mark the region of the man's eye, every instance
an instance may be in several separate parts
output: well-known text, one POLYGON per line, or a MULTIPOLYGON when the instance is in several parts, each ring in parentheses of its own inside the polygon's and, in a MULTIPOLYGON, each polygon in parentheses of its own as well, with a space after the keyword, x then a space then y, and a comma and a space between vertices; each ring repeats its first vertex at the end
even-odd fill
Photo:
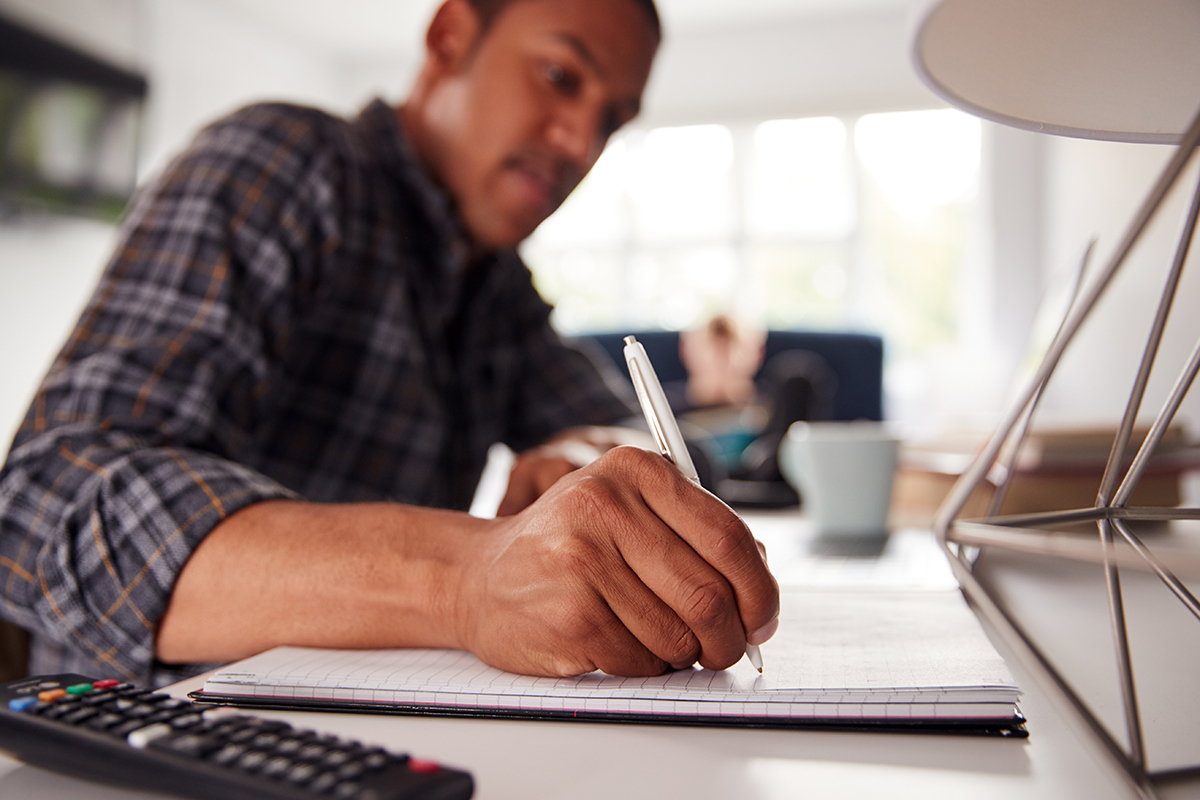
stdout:
POLYGON ((554 63, 546 63, 543 67, 543 73, 548 82, 552 84, 562 91, 573 92, 578 88, 579 82, 577 78, 566 71, 561 65, 554 63))

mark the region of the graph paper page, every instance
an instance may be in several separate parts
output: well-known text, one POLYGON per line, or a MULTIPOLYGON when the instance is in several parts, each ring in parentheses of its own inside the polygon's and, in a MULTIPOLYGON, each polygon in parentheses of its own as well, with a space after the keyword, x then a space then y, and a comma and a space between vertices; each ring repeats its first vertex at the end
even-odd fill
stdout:
POLYGON ((997 704, 996 713, 1015 702, 1018 692, 1011 676, 958 592, 839 592, 791 589, 783 591, 780 630, 762 649, 765 668, 762 676, 744 660, 725 672, 693 668, 648 678, 623 678, 596 672, 569 679, 539 678, 512 674, 489 667, 467 652, 434 649, 346 650, 282 647, 223 668, 206 683, 205 691, 217 694, 461 706, 608 711, 641 711, 745 715, 749 706, 819 704, 821 712, 839 714, 862 703, 892 705, 888 715, 930 714, 929 706, 997 704))

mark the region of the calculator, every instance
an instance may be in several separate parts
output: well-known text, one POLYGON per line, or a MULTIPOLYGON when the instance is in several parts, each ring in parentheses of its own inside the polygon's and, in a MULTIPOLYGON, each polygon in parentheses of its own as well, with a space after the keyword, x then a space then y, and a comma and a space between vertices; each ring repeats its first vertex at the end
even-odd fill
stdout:
POLYGON ((72 673, 34 677, 0 684, 0 750, 19 760, 53 771, 103 783, 194 798, 221 800, 338 798, 342 800, 458 800, 472 797, 474 783, 470 774, 433 761, 243 713, 234 707, 198 704, 113 679, 92 679, 72 673))

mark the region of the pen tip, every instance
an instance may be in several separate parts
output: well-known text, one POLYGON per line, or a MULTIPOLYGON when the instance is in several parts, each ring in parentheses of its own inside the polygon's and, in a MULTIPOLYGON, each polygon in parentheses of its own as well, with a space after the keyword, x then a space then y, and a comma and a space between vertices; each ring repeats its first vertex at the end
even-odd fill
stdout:
POLYGON ((761 674, 763 673, 763 669, 760 667, 758 668, 757 668, 759 673, 761 674))

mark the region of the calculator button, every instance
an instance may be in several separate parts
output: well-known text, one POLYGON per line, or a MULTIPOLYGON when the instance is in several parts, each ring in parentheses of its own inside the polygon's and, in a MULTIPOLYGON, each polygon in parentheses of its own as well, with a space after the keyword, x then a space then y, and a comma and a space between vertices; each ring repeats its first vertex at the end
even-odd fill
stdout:
POLYGON ((8 705, 11 710, 24 712, 36 706, 39 701, 36 697, 30 696, 24 696, 10 701, 8 705))
POLYGON ((65 689, 60 687, 44 690, 38 694, 38 699, 44 702, 52 702, 68 695, 65 689))
POLYGON ((178 698, 168 696, 163 699, 154 702, 155 707, 161 710, 170 710, 193 705, 189 702, 178 698))
POLYGON ((242 755, 236 762, 237 766, 248 771, 256 771, 263 766, 268 757, 265 752, 257 750, 249 750, 242 755))
POLYGON ((352 782, 344 782, 339 784, 334 788, 333 795, 341 800, 353 800, 360 797, 362 792, 362 788, 360 784, 352 782))
POLYGON ((96 730, 106 730, 114 727, 124 722, 125 718, 120 715, 111 713, 100 713, 86 722, 87 726, 96 730))
POLYGON ((82 706, 74 709, 60 718, 68 724, 78 724, 100 713, 94 708, 86 706, 82 706))
POLYGON ((273 732, 277 733, 291 730, 292 726, 288 723, 276 720, 269 720, 264 719, 260 720, 255 720, 254 724, 257 729, 262 732, 273 732))
POLYGON ((201 723, 203 720, 202 714, 193 712, 179 715, 170 720, 170 724, 173 728, 182 729, 193 727, 201 723))
POLYGON ((232 763, 247 751, 247 747, 243 744, 237 744, 231 743, 225 745, 214 753, 211 757, 214 762, 224 765, 232 763))
POLYGON ((109 733, 121 738, 125 738, 132 732, 141 728, 146 727, 146 723, 142 720, 136 719, 134 720, 128 720, 109 729, 109 733))
POLYGON ((294 756, 298 754, 304 745, 300 740, 293 738, 282 739, 276 746, 275 750, 278 754, 289 756, 294 756))
POLYGON ((120 685, 120 681, 113 679, 101 679, 92 683, 93 687, 97 689, 109 689, 117 687, 120 685))
POLYGON ((293 766, 293 762, 285 756, 275 755, 265 762, 262 769, 262 774, 268 777, 279 777, 283 775, 293 766))
POLYGON ((352 761, 341 766, 337 771, 339 778, 346 780, 356 779, 362 776, 366 769, 360 761, 352 761))
POLYGON ((89 693, 82 698, 81 702, 87 705, 100 705, 115 700, 118 696, 115 692, 102 691, 98 692, 93 692, 89 693))
POLYGON ((211 732, 216 735, 228 738, 233 733, 243 727, 240 723, 234 722, 221 722, 214 726, 211 732))
POLYGON ((251 743, 253 746, 266 749, 274 747, 280 740, 279 734, 269 732, 267 733, 260 733, 254 737, 251 743))
POLYGON ((244 727, 232 732, 229 737, 232 742, 239 743, 247 742, 256 736, 260 732, 254 727, 244 727))
POLYGON ((53 703, 44 709, 41 713, 44 718, 55 720, 60 719, 75 710, 78 706, 73 704, 53 703))
POLYGON ((211 721, 220 722, 223 724, 232 723, 237 723, 242 724, 250 722, 254 719, 246 715, 239 710, 229 706, 217 706, 203 709, 201 712, 204 718, 211 721))
POLYGON ((317 767, 310 763, 295 763, 284 777, 289 781, 301 785, 305 784, 313 780, 317 773, 317 767))
POLYGON ((186 733, 162 737, 151 742, 149 746, 154 749, 163 750, 194 757, 201 757, 221 747, 222 743, 215 737, 186 733))
POLYGON ((297 756, 300 760, 315 760, 319 759, 326 753, 326 749, 323 745, 315 743, 310 743, 301 748, 297 756))
POLYGON ((441 766, 438 762, 429 760, 409 757, 407 761, 410 770, 419 773, 432 773, 440 770, 441 766))
POLYGON ((170 729, 167 725, 158 724, 138 729, 132 732, 127 736, 127 740, 130 745, 137 749, 144 749, 154 740, 170 734, 170 729))
POLYGON ((156 711, 148 716, 142 718, 145 724, 165 723, 180 715, 177 710, 168 710, 166 711, 156 711))
POLYGON ((66 688, 67 693, 73 695, 81 695, 93 691, 93 685, 90 683, 81 683, 70 686, 66 688))
POLYGON ((324 772, 319 775, 309 784, 309 788, 314 792, 319 793, 327 791, 337 784, 338 780, 335 774, 330 772, 324 772))

